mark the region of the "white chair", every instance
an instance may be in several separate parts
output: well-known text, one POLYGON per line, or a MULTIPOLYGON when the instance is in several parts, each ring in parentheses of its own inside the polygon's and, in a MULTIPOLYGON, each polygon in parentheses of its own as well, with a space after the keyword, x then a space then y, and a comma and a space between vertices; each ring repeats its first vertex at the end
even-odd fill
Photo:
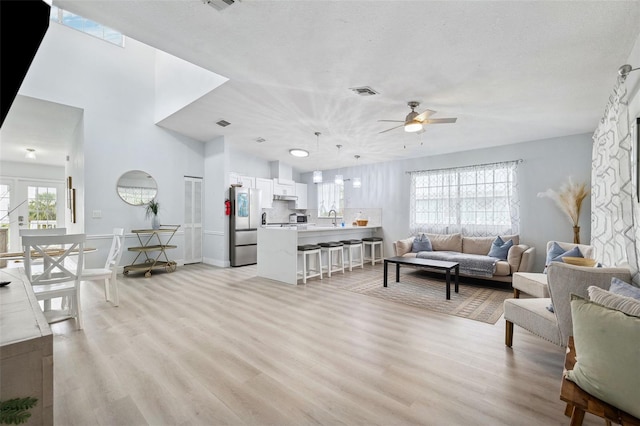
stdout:
POLYGON ((25 248, 25 273, 31 284, 37 300, 47 302, 55 298, 66 298, 68 301, 66 309, 55 310, 45 309, 44 313, 49 323, 53 323, 72 318, 76 319, 77 328, 82 330, 80 286, 80 276, 84 259, 84 252, 85 234, 69 234, 67 235, 49 235, 23 236, 22 241, 25 248), (33 267, 33 261, 40 258, 43 260, 43 270, 36 272, 33 267), (75 260, 70 259, 71 256, 78 256, 75 260), (61 248, 50 249, 53 245, 61 248))
POLYGON ((95 281, 104 280, 105 300, 112 302, 114 306, 119 306, 119 296, 117 282, 117 268, 123 253, 124 243, 124 228, 113 228, 113 238, 110 250, 106 260, 104 268, 84 268, 81 273, 81 281, 95 281))
MULTIPOLYGON (((514 293, 514 298, 519 298, 521 292, 525 293, 537 298, 550 298, 546 273, 524 272, 513 272, 512 286, 514 293)), ((594 259, 594 251, 593 246, 566 242, 554 241, 548 241, 546 253, 549 253, 554 244, 556 244, 566 251, 570 250, 577 247, 581 253, 585 258, 594 259)))

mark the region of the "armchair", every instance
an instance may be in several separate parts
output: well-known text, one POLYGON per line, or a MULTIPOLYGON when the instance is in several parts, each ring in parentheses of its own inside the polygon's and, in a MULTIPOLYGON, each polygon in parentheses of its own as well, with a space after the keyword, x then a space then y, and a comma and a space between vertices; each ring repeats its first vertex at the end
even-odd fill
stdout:
MULTIPOLYGON (((512 286, 514 291, 514 298, 519 298, 521 292, 540 298, 548 298, 549 294, 547 282, 547 273, 525 272, 515 272, 513 276, 512 286)), ((567 252, 577 246, 582 255, 586 258, 594 259, 594 248, 590 245, 579 244, 557 241, 548 241, 546 250, 547 256, 551 251, 555 243, 567 252)), ((546 259, 545 266, 548 266, 550 259, 546 259)))
POLYGON ((628 268, 600 268, 576 266, 554 261, 547 269, 548 287, 550 298, 508 299, 504 301, 505 335, 505 345, 511 348, 513 340, 513 328, 514 324, 530 332, 559 346, 566 347, 569 338, 572 334, 572 323, 570 302, 572 293, 588 299, 588 287, 593 285, 608 290, 613 276, 627 282, 631 282, 631 276, 628 268), (552 303, 554 312, 547 309, 552 303))

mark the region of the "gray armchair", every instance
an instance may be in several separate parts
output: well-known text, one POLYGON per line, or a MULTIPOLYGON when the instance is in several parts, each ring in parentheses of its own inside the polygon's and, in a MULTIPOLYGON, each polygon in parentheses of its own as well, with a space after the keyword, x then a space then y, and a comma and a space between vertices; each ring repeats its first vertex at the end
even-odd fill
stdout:
POLYGON ((572 334, 572 323, 570 303, 570 295, 574 294, 588 299, 588 286, 596 286, 608 290, 613 276, 627 282, 631 282, 630 272, 628 268, 601 268, 576 266, 554 261, 547 269, 547 279, 550 298, 508 299, 504 301, 505 335, 505 345, 511 348, 513 340, 513 328, 514 324, 559 346, 566 347, 569 338, 572 334), (553 304, 554 313, 546 308, 553 304))

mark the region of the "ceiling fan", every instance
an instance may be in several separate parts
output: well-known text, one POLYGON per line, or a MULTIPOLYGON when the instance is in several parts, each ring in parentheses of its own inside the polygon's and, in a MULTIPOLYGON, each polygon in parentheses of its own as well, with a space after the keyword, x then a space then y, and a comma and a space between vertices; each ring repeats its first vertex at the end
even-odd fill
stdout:
POLYGON ((441 118, 431 119, 430 116, 437 112, 432 110, 427 110, 419 114, 414 109, 419 106, 420 103, 416 101, 410 101, 407 105, 411 108, 411 112, 406 117, 404 121, 400 120, 377 120, 380 122, 399 122, 403 124, 391 128, 378 133, 384 133, 398 128, 403 127, 406 132, 417 132, 424 130, 423 125, 428 124, 455 123, 458 118, 441 118))

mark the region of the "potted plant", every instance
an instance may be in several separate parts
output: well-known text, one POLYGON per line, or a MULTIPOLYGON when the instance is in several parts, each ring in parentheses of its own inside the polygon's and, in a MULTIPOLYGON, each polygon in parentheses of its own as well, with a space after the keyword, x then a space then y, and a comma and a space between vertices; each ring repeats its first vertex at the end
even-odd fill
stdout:
POLYGON ((146 205, 146 218, 151 217, 151 225, 154 230, 160 228, 160 224, 158 216, 159 206, 159 202, 153 199, 146 205))

